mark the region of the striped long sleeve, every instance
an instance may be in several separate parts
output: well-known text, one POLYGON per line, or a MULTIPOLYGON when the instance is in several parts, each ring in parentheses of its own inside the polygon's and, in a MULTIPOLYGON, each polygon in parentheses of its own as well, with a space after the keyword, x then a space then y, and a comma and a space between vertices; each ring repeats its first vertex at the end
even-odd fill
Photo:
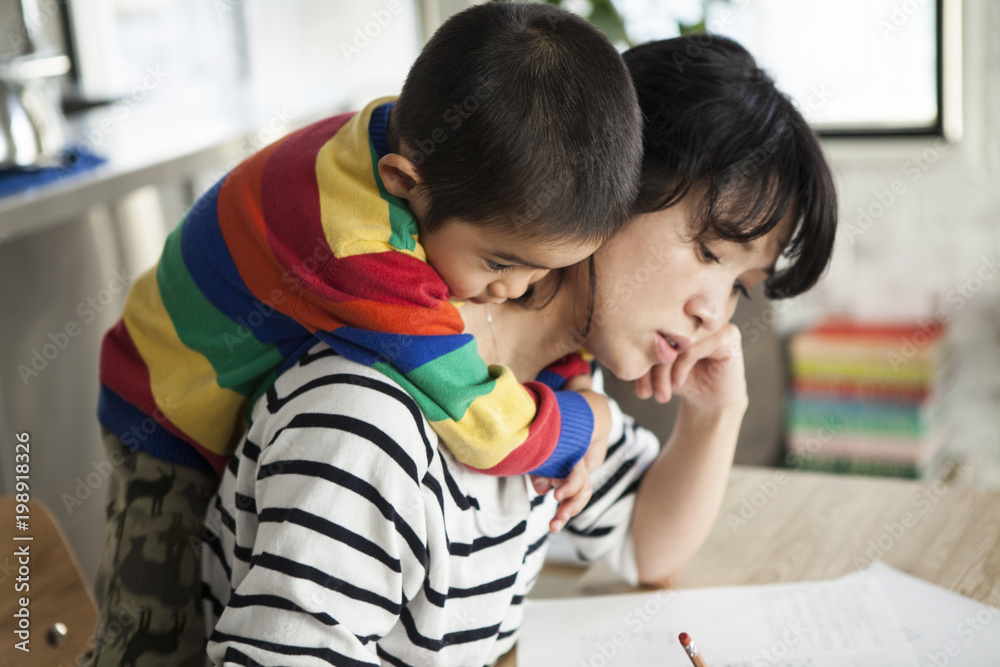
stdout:
POLYGON ((415 400, 441 438, 461 462, 486 474, 501 476, 532 472, 562 478, 585 453, 593 431, 593 417, 584 399, 574 392, 554 391, 542 381, 519 385, 508 368, 485 365, 450 298, 449 288, 426 261, 416 222, 405 203, 386 191, 377 171, 378 158, 388 152, 386 129, 390 100, 377 100, 360 113, 332 117, 291 134, 243 161, 199 200, 168 238, 157 268, 139 277, 129 294, 122 319, 107 333, 101 351, 99 420, 130 446, 178 463, 222 469, 246 423, 245 411, 276 375, 317 338, 350 359, 376 369, 403 387, 415 400))
MULTIPOLYGON (((351 665, 486 665, 512 648, 521 625, 521 605, 542 568, 549 534, 548 525, 558 506, 551 493, 537 496, 526 477, 486 477, 461 465, 439 442, 412 397, 385 376, 319 345, 300 358, 255 405, 251 426, 224 473, 220 488, 206 518, 202 570, 210 658, 214 664, 351 665)), ((618 417, 611 456, 593 474, 595 493, 587 507, 568 524, 575 547, 587 558, 622 564, 621 554, 631 555, 629 527, 638 481, 659 450, 654 436, 618 417)), ((636 567, 625 562, 625 575, 636 567)))

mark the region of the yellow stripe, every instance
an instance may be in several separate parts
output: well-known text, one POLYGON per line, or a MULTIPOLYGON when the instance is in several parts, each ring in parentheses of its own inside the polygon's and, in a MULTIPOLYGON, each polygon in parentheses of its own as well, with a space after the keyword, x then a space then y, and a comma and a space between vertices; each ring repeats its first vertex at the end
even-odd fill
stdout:
POLYGON ((369 145, 368 125, 375 107, 395 99, 388 97, 374 101, 344 125, 319 151, 316 162, 321 221, 326 239, 335 258, 392 251, 414 256, 423 261, 427 261, 422 246, 418 243, 414 251, 405 251, 394 248, 388 243, 392 232, 387 202, 381 197, 376 183, 369 145))
POLYGON ((243 426, 241 410, 245 397, 234 391, 222 388, 217 384, 215 372, 207 358, 185 346, 179 338, 162 300, 154 268, 141 276, 130 290, 125 307, 123 318, 130 336, 148 368, 152 394, 157 405, 167 418, 193 440, 215 453, 230 454, 233 434, 242 434, 243 426), (225 419, 227 415, 237 420, 225 419))
POLYGON ((477 398, 471 403, 462 419, 457 421, 447 420, 431 422, 434 429, 455 457, 463 463, 477 469, 486 469, 497 465, 515 449, 527 440, 529 433, 528 427, 535 416, 535 403, 516 379, 508 367, 490 366, 491 373, 500 370, 493 391, 477 398))

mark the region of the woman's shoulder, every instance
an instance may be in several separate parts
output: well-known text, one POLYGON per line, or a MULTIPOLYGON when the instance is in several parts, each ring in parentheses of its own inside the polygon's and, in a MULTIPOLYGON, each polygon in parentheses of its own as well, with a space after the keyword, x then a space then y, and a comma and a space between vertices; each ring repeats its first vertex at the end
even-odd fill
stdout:
POLYGON ((248 436, 263 449, 274 443, 285 432, 284 446, 299 449, 311 442, 350 439, 356 448, 368 445, 387 451, 397 459, 410 459, 417 468, 425 471, 437 450, 437 438, 412 397, 390 378, 369 367, 341 356, 323 343, 317 343, 281 374, 254 406, 248 436), (302 438, 291 437, 301 432, 302 438))

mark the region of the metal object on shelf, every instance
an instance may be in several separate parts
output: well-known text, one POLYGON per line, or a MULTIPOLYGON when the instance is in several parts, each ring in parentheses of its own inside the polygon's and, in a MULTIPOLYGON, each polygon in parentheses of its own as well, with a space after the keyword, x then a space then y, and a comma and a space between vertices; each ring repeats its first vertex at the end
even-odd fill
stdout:
POLYGON ((0 0, 0 27, 5 37, 0 45, 0 169, 28 169, 55 165, 66 147, 67 135, 60 103, 59 78, 70 70, 70 60, 52 38, 51 27, 61 10, 57 7, 42 7, 39 0, 0 0))
POLYGON ((70 63, 68 57, 62 53, 50 52, 21 56, 0 62, 0 168, 35 168, 55 165, 66 146, 65 122, 60 106, 57 78, 69 71, 70 63))

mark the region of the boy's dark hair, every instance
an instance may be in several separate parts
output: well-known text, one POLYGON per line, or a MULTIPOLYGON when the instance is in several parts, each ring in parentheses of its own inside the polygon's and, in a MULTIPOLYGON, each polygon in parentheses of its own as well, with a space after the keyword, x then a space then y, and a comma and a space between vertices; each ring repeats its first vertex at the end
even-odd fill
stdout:
POLYGON ((642 150, 641 119, 631 79, 620 55, 604 35, 585 20, 552 6, 532 3, 497 2, 470 7, 447 20, 429 40, 412 67, 389 119, 390 146, 416 163, 430 204, 420 232, 432 231, 452 217, 493 227, 520 239, 557 239, 574 242, 607 240, 630 216, 637 191, 642 150))
POLYGON ((644 157, 637 213, 659 211, 676 203, 693 189, 704 194, 694 228, 697 239, 715 238, 743 243, 765 235, 792 209, 795 216, 795 230, 783 253, 788 263, 764 282, 768 298, 793 297, 813 287, 825 269, 832 253, 837 221, 837 199, 834 183, 817 138, 797 110, 742 46, 722 36, 700 34, 643 44, 623 54, 631 72, 644 117, 644 157))

